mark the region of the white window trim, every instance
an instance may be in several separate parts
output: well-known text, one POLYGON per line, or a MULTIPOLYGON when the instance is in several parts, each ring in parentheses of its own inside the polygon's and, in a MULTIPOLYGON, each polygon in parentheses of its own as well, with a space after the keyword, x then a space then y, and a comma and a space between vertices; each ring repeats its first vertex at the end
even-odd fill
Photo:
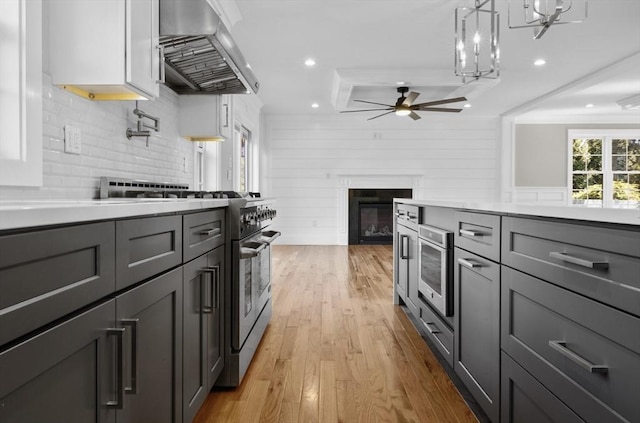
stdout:
POLYGON ((611 153, 611 141, 606 141, 615 138, 640 138, 640 129, 599 129, 583 130, 577 129, 575 130, 568 130, 567 147, 567 202, 569 206, 574 206, 572 197, 573 187, 573 139, 578 138, 596 138, 603 139, 602 154, 603 180, 603 208, 613 208, 612 200, 607 194, 605 197, 604 193, 610 193, 613 188, 611 174, 612 176, 611 153))

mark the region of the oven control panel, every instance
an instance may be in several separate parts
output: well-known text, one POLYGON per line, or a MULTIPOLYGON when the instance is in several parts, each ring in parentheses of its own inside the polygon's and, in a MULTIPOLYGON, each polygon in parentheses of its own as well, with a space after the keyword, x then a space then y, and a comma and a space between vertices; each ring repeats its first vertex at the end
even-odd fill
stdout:
POLYGON ((276 217, 277 211, 266 205, 257 205, 259 206, 246 207, 241 210, 240 217, 240 231, 242 236, 247 236, 265 227, 270 224, 272 219, 276 217))

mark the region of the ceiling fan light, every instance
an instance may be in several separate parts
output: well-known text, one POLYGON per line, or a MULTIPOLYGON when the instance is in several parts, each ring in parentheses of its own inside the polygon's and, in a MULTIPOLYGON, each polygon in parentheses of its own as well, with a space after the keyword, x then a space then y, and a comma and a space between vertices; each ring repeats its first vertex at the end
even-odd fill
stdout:
POLYGON ((409 109, 402 108, 396 110, 395 113, 398 116, 408 116, 411 112, 411 110, 409 109))

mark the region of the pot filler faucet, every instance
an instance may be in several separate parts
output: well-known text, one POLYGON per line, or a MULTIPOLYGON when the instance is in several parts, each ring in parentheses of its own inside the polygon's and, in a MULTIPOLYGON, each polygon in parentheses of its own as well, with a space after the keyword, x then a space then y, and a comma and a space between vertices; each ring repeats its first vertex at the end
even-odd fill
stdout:
POLYGON ((151 129, 157 132, 159 131, 159 125, 160 119, 156 117, 150 115, 146 113, 138 108, 138 101, 136 101, 136 106, 132 113, 138 117, 137 126, 137 131, 127 127, 126 134, 127 138, 130 139, 133 137, 146 137, 146 145, 148 148, 149 142, 149 138, 152 133, 148 130, 143 129, 146 128, 151 129), (153 121, 153 125, 150 125, 143 122, 143 119, 147 119, 153 121))

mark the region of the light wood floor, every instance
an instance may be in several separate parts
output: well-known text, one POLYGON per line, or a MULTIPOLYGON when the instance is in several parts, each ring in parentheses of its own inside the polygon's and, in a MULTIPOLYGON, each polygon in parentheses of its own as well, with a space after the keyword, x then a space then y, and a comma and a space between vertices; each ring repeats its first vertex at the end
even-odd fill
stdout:
POLYGON ((212 391, 193 423, 234 422, 345 422, 478 422, 402 310, 392 304, 392 246, 274 246, 273 251, 273 317, 255 357, 241 386, 233 390, 212 391))

